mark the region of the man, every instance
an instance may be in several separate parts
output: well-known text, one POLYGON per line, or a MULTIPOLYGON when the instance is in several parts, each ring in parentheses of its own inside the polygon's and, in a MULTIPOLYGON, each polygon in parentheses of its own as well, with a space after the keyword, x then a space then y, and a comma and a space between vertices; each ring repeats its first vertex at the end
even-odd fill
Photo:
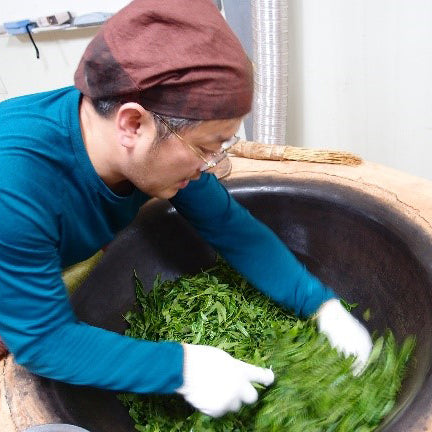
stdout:
POLYGON ((87 258, 113 239, 115 233, 130 223, 143 203, 152 197, 169 199, 176 208, 225 259, 259 289, 281 304, 304 316, 317 315, 319 328, 341 352, 357 356, 356 373, 364 366, 372 347, 368 331, 341 306, 333 291, 309 273, 278 238, 237 203, 207 170, 224 158, 244 115, 250 110, 252 97, 252 67, 240 45, 211 0, 135 0, 106 23, 88 47, 75 74, 75 87, 12 99, 0 104, 0 212, 2 219, 0 230, 0 334, 17 361, 36 374, 71 383, 139 393, 180 393, 197 409, 214 417, 238 410, 243 403, 252 403, 259 397, 251 383, 272 384, 274 377, 272 371, 244 363, 213 347, 164 342, 139 341, 78 322, 70 306, 61 276, 62 268, 87 258))

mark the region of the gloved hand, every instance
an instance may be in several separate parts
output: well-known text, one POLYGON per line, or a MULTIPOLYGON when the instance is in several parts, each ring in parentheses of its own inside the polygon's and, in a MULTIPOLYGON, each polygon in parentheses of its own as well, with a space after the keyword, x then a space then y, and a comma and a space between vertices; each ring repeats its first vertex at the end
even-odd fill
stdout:
POLYGON ((347 356, 352 355, 356 356, 357 358, 353 365, 353 371, 354 375, 360 374, 365 367, 372 349, 372 342, 369 333, 365 327, 344 308, 338 299, 333 299, 324 303, 318 311, 317 316, 318 330, 326 335, 331 345, 339 351, 347 356))
POLYGON ((251 383, 256 382, 267 386, 274 382, 274 375, 271 370, 262 368, 237 360, 224 351, 211 346, 183 344, 184 356, 183 385, 177 390, 190 404, 203 413, 213 417, 219 417, 230 411, 238 411, 243 403, 252 404, 258 399, 258 393, 251 383))

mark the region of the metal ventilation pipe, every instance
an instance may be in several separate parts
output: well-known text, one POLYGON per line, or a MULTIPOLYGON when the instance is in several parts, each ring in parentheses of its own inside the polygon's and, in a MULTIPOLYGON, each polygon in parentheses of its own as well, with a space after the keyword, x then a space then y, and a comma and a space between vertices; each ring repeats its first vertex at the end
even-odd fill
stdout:
POLYGON ((255 85, 253 115, 253 139, 259 142, 286 145, 288 102, 288 8, 286 0, 252 0, 252 11, 253 57, 255 68, 255 85))

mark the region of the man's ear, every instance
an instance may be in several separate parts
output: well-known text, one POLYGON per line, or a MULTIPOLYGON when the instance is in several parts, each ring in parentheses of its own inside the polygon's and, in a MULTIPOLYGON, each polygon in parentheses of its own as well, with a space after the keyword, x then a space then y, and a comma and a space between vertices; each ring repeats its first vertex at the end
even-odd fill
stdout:
POLYGON ((139 104, 134 102, 129 102, 121 105, 116 115, 116 128, 121 145, 128 148, 133 148, 137 143, 139 138, 140 140, 143 135, 151 144, 153 142, 156 136, 156 130, 153 115, 139 104))

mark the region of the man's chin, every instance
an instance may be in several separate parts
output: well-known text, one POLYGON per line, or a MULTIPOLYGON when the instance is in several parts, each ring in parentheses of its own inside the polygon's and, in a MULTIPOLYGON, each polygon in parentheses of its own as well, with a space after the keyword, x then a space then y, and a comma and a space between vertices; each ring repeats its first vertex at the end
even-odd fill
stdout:
POLYGON ((162 199, 170 199, 174 197, 178 192, 179 190, 179 188, 170 188, 159 192, 152 195, 152 197, 162 199))
POLYGON ((155 190, 144 192, 146 193, 150 196, 155 198, 164 199, 169 199, 174 197, 179 191, 180 190, 185 189, 188 185, 190 181, 189 179, 185 179, 176 183, 169 187, 164 188, 164 189, 155 190))

